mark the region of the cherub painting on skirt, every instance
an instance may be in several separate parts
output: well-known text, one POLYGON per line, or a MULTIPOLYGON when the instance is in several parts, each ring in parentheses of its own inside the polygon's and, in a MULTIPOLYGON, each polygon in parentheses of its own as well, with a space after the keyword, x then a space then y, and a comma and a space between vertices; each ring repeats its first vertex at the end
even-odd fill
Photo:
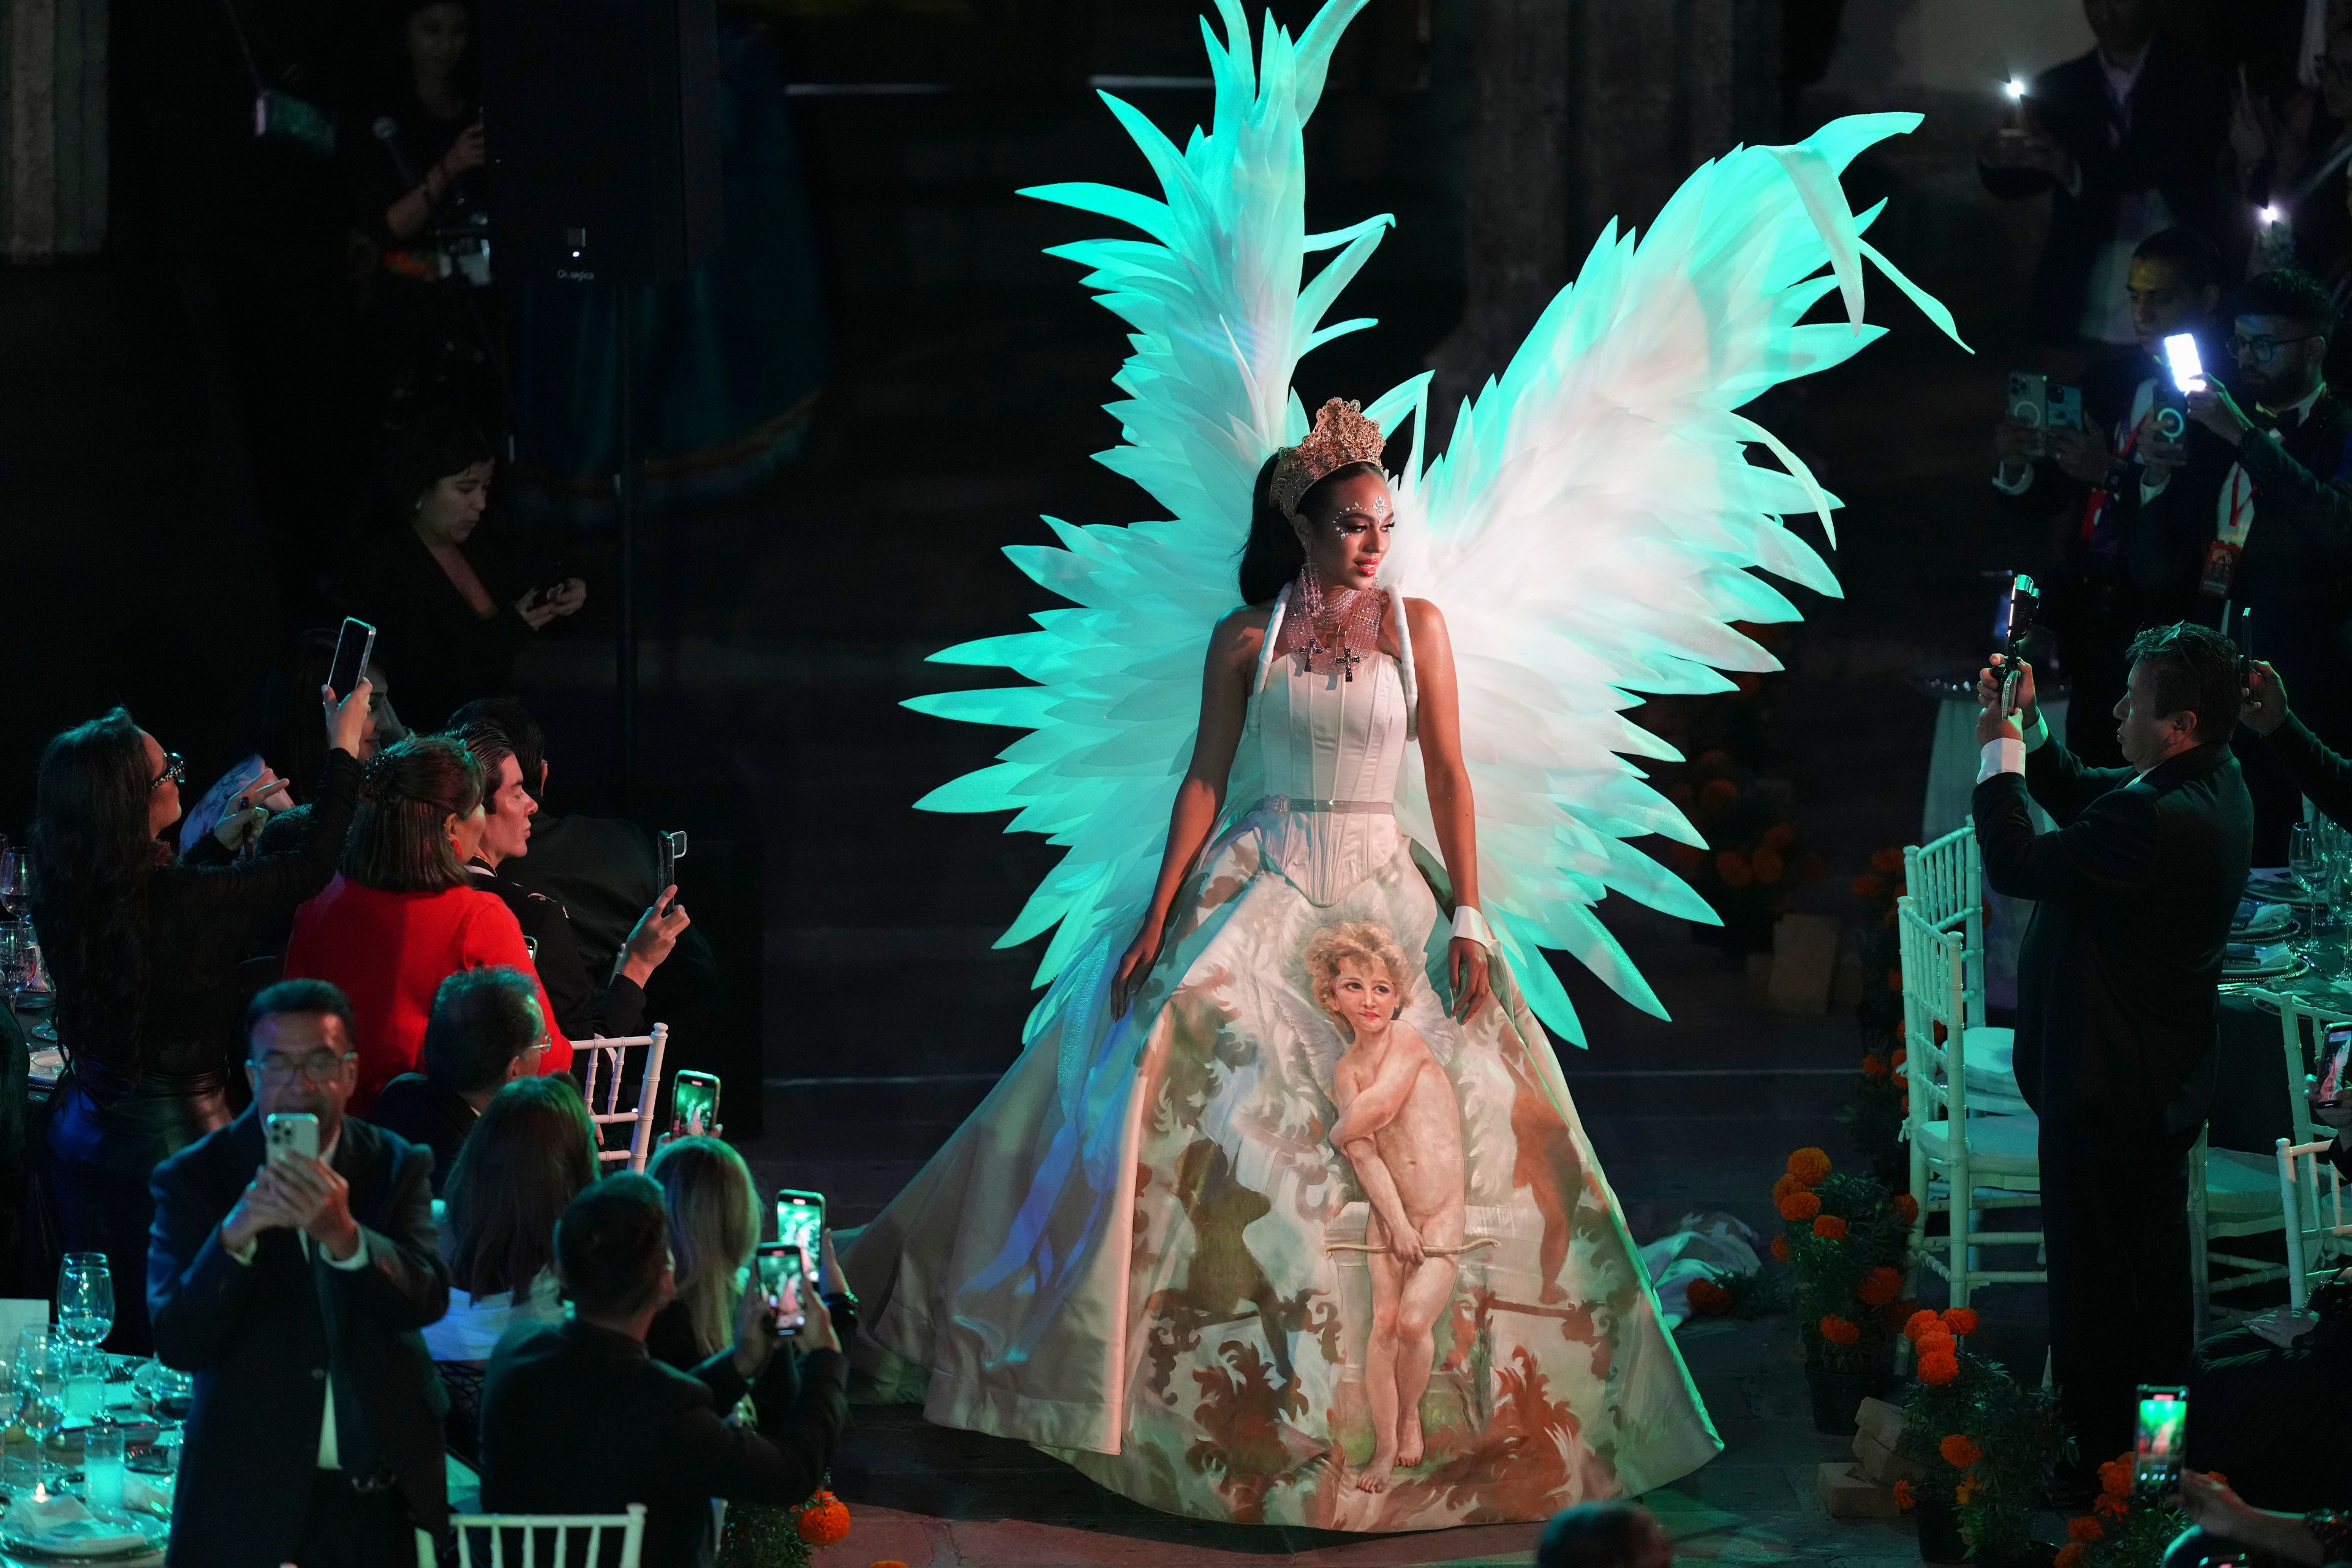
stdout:
POLYGON ((1364 1491, 1383 1491, 1395 1467, 1420 1465, 1425 1448, 1419 1408, 1435 1362, 1434 1328, 1451 1301, 1465 1231, 1465 1166, 1460 1110, 1450 1079, 1420 1034, 1402 1020, 1416 973, 1391 931, 1371 922, 1353 921, 1328 927, 1311 939, 1304 955, 1316 999, 1333 1017, 1348 1044, 1334 1074, 1333 1098, 1341 1113, 1330 1134, 1330 1142, 1351 1164, 1371 1210, 1366 1234, 1374 1313, 1366 1346, 1365 1388, 1374 1426, 1374 1451, 1355 1482, 1364 1491))

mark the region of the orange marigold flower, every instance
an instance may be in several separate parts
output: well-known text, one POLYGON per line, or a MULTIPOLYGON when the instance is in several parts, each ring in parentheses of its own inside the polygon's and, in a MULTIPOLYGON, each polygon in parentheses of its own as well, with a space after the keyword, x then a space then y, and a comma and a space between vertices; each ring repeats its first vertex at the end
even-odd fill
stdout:
POLYGON ((1907 1062, 1907 1048, 1898 1045, 1891 1055, 1890 1063, 1893 1068, 1898 1069, 1904 1068, 1907 1062))
POLYGON ((1717 778, 1705 784, 1698 794, 1701 805, 1719 809, 1738 800, 1739 792, 1737 784, 1728 779, 1717 778))
POLYGON ((1941 1331, 1941 1318, 1934 1310, 1923 1309, 1916 1312, 1906 1321, 1903 1331, 1906 1336, 1916 1343, 1925 1334, 1941 1331))
POLYGON ((1900 994, 1902 987, 1902 979, 1899 968, 1888 968, 1885 973, 1885 988, 1891 994, 1900 994))
POLYGON ((2133 1465, 2130 1458, 2126 1456, 2101 1463, 2097 1469, 2103 1493, 2108 1495, 2121 1497, 2130 1492, 2133 1477, 2133 1465))
POLYGON ((1806 1146, 1792 1152, 1786 1162, 1785 1170, 1807 1187, 1816 1186, 1832 1172, 1832 1164, 1825 1152, 1819 1147, 1806 1146))
POLYGON ((2207 1479, 2218 1486, 2224 1486, 2228 1485, 2226 1476, 2217 1471, 2209 1471, 2205 1473, 2207 1479))
POLYGON ((1896 1215, 1906 1226, 1914 1223, 1918 1219, 1919 1208, 1916 1200, 1907 1194, 1900 1194, 1894 1198, 1894 1205, 1896 1215))
POLYGON ((2079 1568, 2086 1554, 2086 1548, 2081 1543, 2070 1542, 2057 1549, 2053 1561, 2053 1568, 2079 1568))
POLYGON ((1810 1221, 1821 1213, 1822 1204, 1819 1196, 1811 1191, 1798 1191, 1780 1201, 1778 1208, 1783 1219, 1792 1222, 1810 1221))
POLYGON ((1724 850, 1716 857, 1716 869, 1717 877, 1727 888, 1735 889, 1745 889, 1754 881, 1754 874, 1748 860, 1737 850, 1724 850))
POLYGON ((1792 824, 1786 822, 1771 824, 1759 837, 1759 847, 1775 850, 1786 850, 1796 839, 1796 829, 1792 824))
POLYGON ((1874 1079, 1885 1079, 1890 1077, 1891 1068, 1885 1056, 1874 1052, 1865 1054, 1862 1061, 1862 1071, 1867 1077, 1874 1079))
POLYGON ((1759 846, 1751 855, 1749 863, 1756 881, 1761 885, 1769 885, 1779 882, 1786 873, 1785 859, 1778 850, 1759 846))
POLYGON ((1916 1499, 1907 1479, 1897 1478, 1893 1484, 1892 1491, 1894 1499, 1899 1510, 1909 1510, 1916 1506, 1916 1499))
POLYGON ((1935 1353, 1939 1353, 1957 1357, 1958 1346, 1956 1339, 1948 1332, 1939 1329, 1922 1335, 1915 1342, 1918 1353, 1923 1356, 1935 1353))
POLYGON ((1975 1479, 1972 1475, 1964 1475, 1955 1489, 1955 1504, 1965 1507, 1972 1501, 1978 1489, 1975 1479))
POLYGON ((1957 1359, 1953 1354, 1941 1351, 1920 1355, 1918 1365, 1918 1377, 1920 1382, 1931 1386, 1939 1386, 1950 1384, 1957 1379, 1959 1370, 1957 1359))
POLYGON ((2069 1541, 2085 1543, 2103 1538, 2105 1530, 2094 1515, 2077 1516, 2069 1521, 2067 1527, 2069 1541))
POLYGON ((1968 1308, 1953 1308, 1941 1312, 1941 1322, 1952 1334, 1961 1337, 1976 1332, 1980 1326, 1980 1316, 1975 1310, 1968 1308))
POLYGON ((1824 1214, 1816 1217, 1811 1225, 1815 1237, 1833 1241, 1844 1238, 1848 1233, 1847 1220, 1840 1216, 1824 1214))
POLYGON ((1883 885, 1879 878, 1867 872, 1855 877, 1852 883, 1852 890, 1857 897, 1873 898, 1879 896, 1883 889, 1883 885))
POLYGON ((1906 858, 1903 849, 1895 847, 1886 847, 1874 853, 1871 862, 1874 870, 1890 875, 1905 870, 1906 858))
POLYGON ((1982 1449, 1964 1434, 1953 1434, 1943 1437, 1938 1446, 1938 1451, 1945 1460, 1955 1468, 1965 1470, 1976 1465, 1983 1457, 1982 1449))
POLYGON ((1805 1189, 1793 1174, 1784 1173, 1775 1180, 1771 1194, 1776 1205, 1796 1192, 1805 1189))
POLYGON ((1860 1326, 1848 1320, 1833 1315, 1826 1315, 1820 1320, 1818 1327, 1823 1338, 1833 1344, 1849 1345, 1856 1343, 1860 1336, 1860 1326))
POLYGON ((802 1540, 812 1546, 830 1546, 844 1539, 850 1531, 850 1513, 846 1506, 830 1492, 820 1492, 799 1513, 796 1529, 802 1540))
POLYGON ((1781 1235, 1774 1237, 1771 1243, 1770 1253, 1777 1262, 1787 1263, 1790 1255, 1787 1236, 1781 1235))
POLYGON ((1687 1289, 1686 1298, 1694 1314, 1712 1316, 1721 1315, 1728 1311, 1732 1304, 1731 1291, 1713 1280, 1698 1279, 1691 1282, 1687 1289))
POLYGON ((2128 1510, 2126 1499, 2121 1495, 2104 1493, 2095 1500, 2094 1507, 2096 1512, 2109 1515, 2119 1520, 2125 1516, 2128 1510))
POLYGON ((1902 1282, 1902 1274, 1893 1268, 1882 1266, 1872 1269, 1858 1287, 1857 1295, 1864 1303, 1872 1306, 1883 1306, 1894 1300, 1900 1292, 1902 1282))

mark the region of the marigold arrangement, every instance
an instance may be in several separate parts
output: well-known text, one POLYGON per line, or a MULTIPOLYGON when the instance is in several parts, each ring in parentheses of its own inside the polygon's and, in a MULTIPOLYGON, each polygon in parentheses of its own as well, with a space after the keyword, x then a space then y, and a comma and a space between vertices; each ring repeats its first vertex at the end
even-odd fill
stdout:
POLYGON ((725 1536, 719 1555, 719 1568, 811 1568, 814 1550, 837 1544, 851 1532, 851 1514, 845 1504, 829 1489, 823 1489, 795 1507, 738 1506, 729 1509, 725 1536))
MULTIPOLYGON (((2100 1488, 2091 1513, 2069 1520, 2067 1542, 2057 1551, 2054 1568, 2158 1568, 2169 1545, 2191 1521, 2171 1499, 2149 1500, 2134 1498, 2132 1456, 2128 1452, 2098 1467, 2100 1488)), ((2224 1476, 2208 1472, 2218 1484, 2227 1484, 2224 1476)))
POLYGON ((2019 1559, 2031 1550, 2031 1525, 2057 1464, 2071 1448, 2052 1394, 2019 1384, 2000 1364, 1967 1352, 1961 1342, 1981 1326, 1973 1309, 1914 1310, 1900 1329, 1916 1352, 1915 1378, 1904 1400, 1906 1422, 1898 1450, 1920 1466, 1917 1486, 1897 1489, 1896 1501, 1906 1509, 1931 1503, 1956 1508, 1964 1539, 1979 1562, 2019 1559))
POLYGON ((1793 1152, 1774 1188, 1776 1209, 1783 1222, 1782 1234, 1772 1242, 1772 1256, 1788 1264, 1796 1281, 1799 1319, 1810 1365, 1826 1373, 1856 1375, 1887 1369, 1900 1315, 1891 1317, 1907 1271, 1907 1231, 1885 1184, 1866 1174, 1836 1171, 1825 1151, 1808 1146, 1793 1152))
MULTIPOLYGON (((1769 951, 1774 921, 1791 906, 1796 887, 1822 879, 1827 868, 1823 856, 1805 844, 1801 829, 1790 817, 1792 797, 1786 785, 1756 777, 1755 764, 1764 754, 1780 678, 1736 674, 1736 690, 1720 695, 1653 697, 1643 709, 1643 726, 1675 746, 1688 761, 1663 765, 1655 773, 1662 788, 1706 837, 1706 847, 1675 843, 1667 848, 1668 862, 1716 911, 1722 924, 1705 937, 1739 953, 1769 951)), ((1770 647, 1786 637, 1786 627, 1741 625, 1740 632, 1770 647)))

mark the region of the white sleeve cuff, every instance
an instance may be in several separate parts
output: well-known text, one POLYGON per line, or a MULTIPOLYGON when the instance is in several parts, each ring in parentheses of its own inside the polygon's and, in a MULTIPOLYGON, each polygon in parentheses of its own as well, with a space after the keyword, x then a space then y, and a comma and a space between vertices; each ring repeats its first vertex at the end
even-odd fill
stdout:
POLYGON ((2000 773, 2022 773, 2024 770, 2024 754, 2026 747, 2023 742, 2007 737, 2000 737, 1984 743, 1980 754, 1980 766, 1977 780, 1979 784, 2000 773))
POLYGON ((1467 905, 1457 907, 1452 921, 1452 933, 1454 937, 1473 941, 1492 952, 1496 944, 1493 932, 1478 909, 1467 905))
POLYGON ((2019 479, 2013 482, 2005 479, 1997 467, 1990 482, 1998 491, 2013 497, 2023 494, 2032 485, 2035 471, 2029 464, 2019 479))
POLYGON ((330 1252, 325 1259, 331 1267, 346 1271, 357 1271, 367 1267, 369 1260, 369 1249, 366 1231, 362 1229, 352 1255, 347 1259, 337 1259, 330 1252))
POLYGON ((2168 484, 2171 469, 2160 467, 2152 468, 2143 465, 2139 481, 2139 499, 2145 506, 2163 494, 2168 484))
MULTIPOLYGON (((2037 705, 2034 710, 2032 724, 2024 730, 2021 744, 2022 752, 2030 752, 2037 750, 2050 740, 2050 733, 2041 708, 2037 705)), ((2021 761, 2018 767, 2012 771, 2022 771, 2021 761)))

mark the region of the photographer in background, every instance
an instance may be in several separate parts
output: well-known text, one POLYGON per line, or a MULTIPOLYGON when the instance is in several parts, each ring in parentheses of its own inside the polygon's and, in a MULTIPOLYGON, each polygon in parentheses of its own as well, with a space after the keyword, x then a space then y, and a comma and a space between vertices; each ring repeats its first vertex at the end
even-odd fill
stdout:
POLYGON ((2145 632, 2134 642, 2126 692, 2115 710, 2126 767, 2090 769, 2049 736, 2038 708, 2031 666, 2019 665, 2015 714, 2005 710, 2001 660, 1980 673, 1978 736, 1984 755, 1972 808, 1987 884, 2006 896, 2036 900, 2019 957, 2014 1063, 2021 1091, 2036 1114, 2053 1370, 2064 1414, 2086 1456, 2116 1454, 2130 1446, 2136 1384, 2181 1383, 2194 1347, 2188 1157, 2205 1122, 2214 1075, 2218 986, 2231 921, 2247 878, 2252 810, 2229 743, 2242 701, 2236 655, 2225 637, 2203 626, 2182 625, 2145 632), (2028 795, 2056 821, 2055 832, 2035 833, 2028 795))
POLYGON ((2200 59, 2157 32, 2155 0, 2084 0, 2083 10, 2098 44, 2093 51, 2037 75, 2019 108, 2021 123, 1990 131, 1979 150, 1979 174, 1988 192, 2005 200, 2052 195, 2051 220, 2033 285, 2036 332, 2046 342, 2128 342, 2133 330, 2122 308, 2121 283, 2137 243, 2177 223, 2212 236, 2218 232, 2221 160, 2229 111, 2221 81, 2200 59))
POLYGON ((2258 660, 2252 665, 2241 723, 2265 742, 2294 786, 2323 815, 2343 826, 2352 826, 2352 760, 2329 749, 2290 710, 2283 679, 2270 663, 2258 660))
POLYGON ((2124 291, 2136 343, 2095 360, 2082 374, 2083 429, 2046 429, 2007 410, 1996 427, 1994 487, 2011 510, 2048 521, 2052 528, 2057 566, 2044 574, 2052 626, 2073 690, 2065 739, 2071 751, 2096 766, 2120 765, 2109 712, 2126 687, 2125 648, 2141 626, 2182 619, 2195 607, 2198 544, 2174 514, 2144 507, 2191 458, 2162 346, 2166 337, 2189 332, 2210 351, 2218 344, 2211 328, 2220 296, 2220 258, 2210 241, 2189 229, 2173 226, 2148 237, 2134 250, 2124 291))

